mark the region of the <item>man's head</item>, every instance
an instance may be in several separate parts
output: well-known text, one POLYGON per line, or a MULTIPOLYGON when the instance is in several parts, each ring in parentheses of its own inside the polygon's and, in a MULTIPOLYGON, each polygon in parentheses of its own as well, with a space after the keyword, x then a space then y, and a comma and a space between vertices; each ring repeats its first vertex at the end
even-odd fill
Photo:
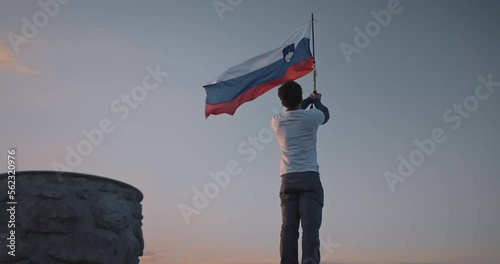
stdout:
POLYGON ((288 109, 293 109, 299 107, 301 103, 302 99, 302 89, 300 85, 294 81, 293 80, 289 80, 284 83, 278 90, 278 95, 282 103, 282 105, 288 109))

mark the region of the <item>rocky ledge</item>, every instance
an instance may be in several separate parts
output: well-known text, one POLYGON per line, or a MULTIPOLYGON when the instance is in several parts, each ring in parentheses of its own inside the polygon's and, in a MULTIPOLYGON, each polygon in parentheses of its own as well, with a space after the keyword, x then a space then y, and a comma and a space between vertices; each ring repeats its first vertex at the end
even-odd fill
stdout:
POLYGON ((144 245, 142 230, 142 193, 131 185, 111 179, 97 176, 70 172, 40 171, 17 171, 14 179, 5 174, 0 174, 0 203, 3 207, 0 211, 0 263, 27 264, 137 264, 143 253, 144 245))

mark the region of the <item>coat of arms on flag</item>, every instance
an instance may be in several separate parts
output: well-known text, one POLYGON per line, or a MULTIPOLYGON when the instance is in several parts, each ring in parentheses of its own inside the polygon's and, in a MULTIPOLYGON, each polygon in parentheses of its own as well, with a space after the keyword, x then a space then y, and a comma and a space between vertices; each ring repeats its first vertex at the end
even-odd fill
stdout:
POLYGON ((294 53, 295 49, 295 44, 293 43, 283 49, 283 58, 286 62, 290 62, 291 59, 294 53))

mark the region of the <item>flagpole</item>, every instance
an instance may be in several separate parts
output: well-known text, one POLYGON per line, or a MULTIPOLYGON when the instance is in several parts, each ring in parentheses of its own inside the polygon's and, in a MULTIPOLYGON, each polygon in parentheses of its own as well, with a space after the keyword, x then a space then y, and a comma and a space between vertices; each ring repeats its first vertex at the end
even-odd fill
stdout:
MULTIPOLYGON (((314 27, 314 17, 313 13, 311 13, 312 27, 312 37, 313 55, 313 90, 314 88, 313 93, 317 94, 316 87, 316 78, 317 74, 316 70, 315 51, 315 46, 314 27)), ((310 107, 311 109, 313 108, 313 104, 312 103, 310 107)))
POLYGON ((315 44, 314 27, 314 18, 313 13, 311 13, 312 25, 312 36, 313 54, 313 84, 315 94, 316 92, 316 78, 317 74, 316 69, 315 52, 315 44))

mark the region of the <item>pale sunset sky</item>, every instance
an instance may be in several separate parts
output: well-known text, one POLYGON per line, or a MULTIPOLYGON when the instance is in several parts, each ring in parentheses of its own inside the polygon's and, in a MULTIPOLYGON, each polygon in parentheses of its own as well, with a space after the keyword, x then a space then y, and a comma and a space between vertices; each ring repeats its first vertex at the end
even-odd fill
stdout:
MULTIPOLYGON (((143 192, 144 264, 270 264, 279 262, 279 239, 281 220, 279 201, 279 149, 270 129, 271 116, 282 109, 275 89, 240 107, 234 115, 204 116, 205 94, 203 87, 229 67, 277 47, 292 31, 308 20, 313 12, 317 21, 315 25, 318 92, 323 94, 323 102, 330 110, 331 120, 318 131, 318 160, 325 196, 321 231, 323 263, 387 264, 391 263, 500 264, 500 51, 500 5, 498 1, 346 1, 181 0, 109 1, 21 1, 9 0, 0 2, 0 150, 17 147, 18 170, 52 170, 62 166, 71 171, 108 177, 131 184, 143 192), (100 129, 104 136, 79 160, 68 160, 67 156, 87 141, 86 133, 100 129), (228 184, 219 184, 212 175, 231 172, 228 184), (157 88, 138 91, 144 79, 157 88)), ((307 96, 312 90, 312 73, 297 80, 307 96)), ((7 170, 6 161, 0 168, 7 170)))

